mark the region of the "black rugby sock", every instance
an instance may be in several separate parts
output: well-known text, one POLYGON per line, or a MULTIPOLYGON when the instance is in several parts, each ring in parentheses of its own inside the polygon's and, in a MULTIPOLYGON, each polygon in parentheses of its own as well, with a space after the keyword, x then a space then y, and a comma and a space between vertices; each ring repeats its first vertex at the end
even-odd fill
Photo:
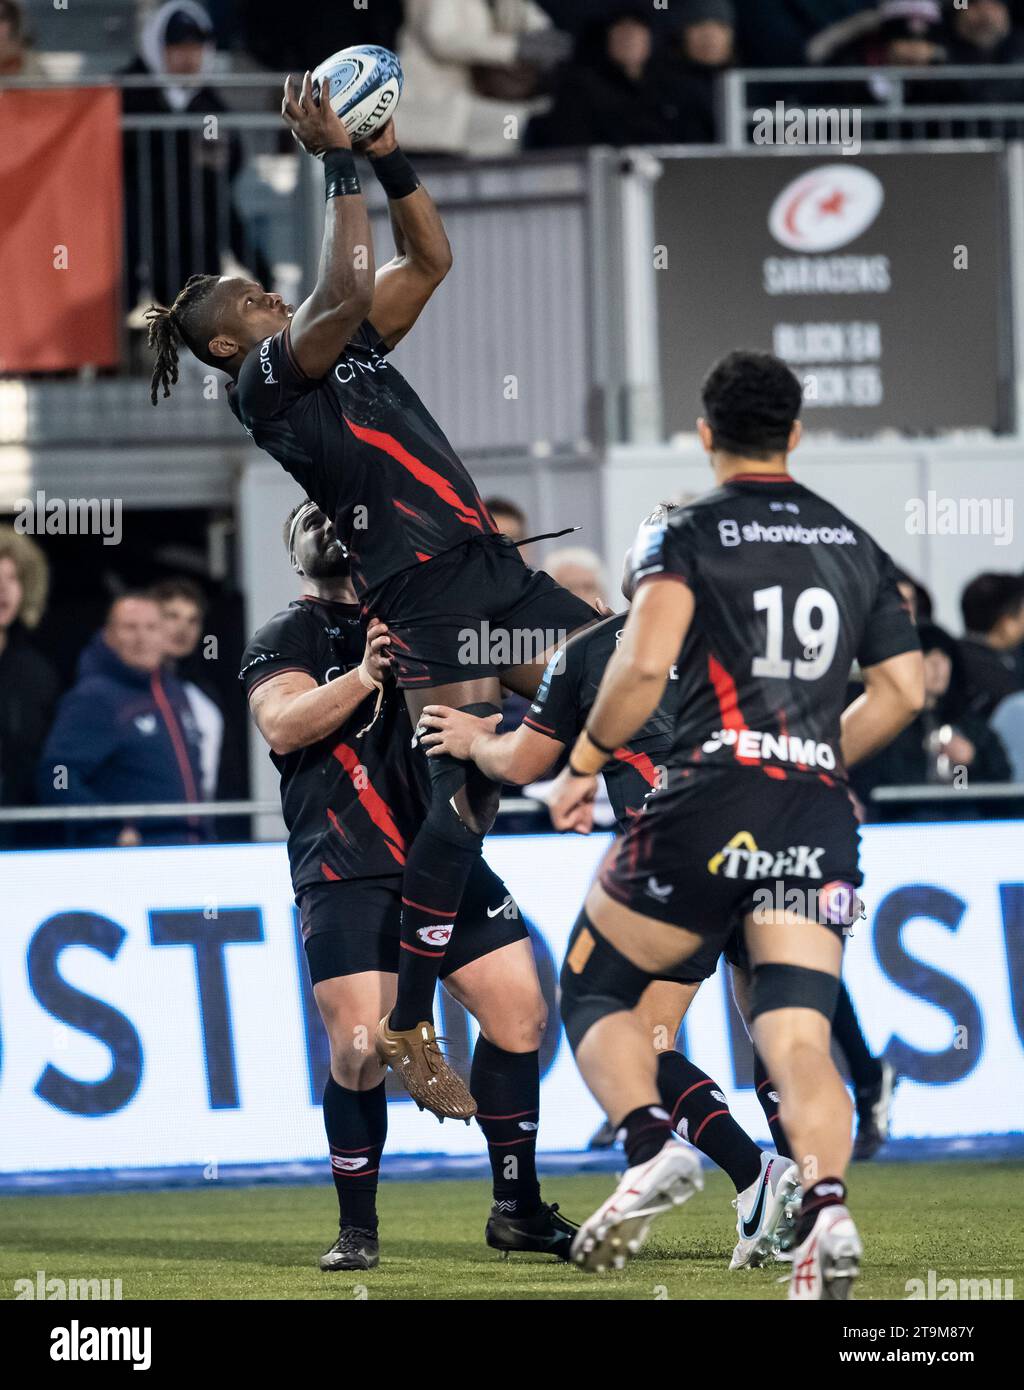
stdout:
POLYGON ((657 1081, 662 1103, 669 1114, 673 1128, 685 1139, 704 1153, 730 1176, 737 1191, 741 1192, 755 1182, 761 1172, 761 1150, 732 1117, 726 1098, 716 1082, 679 1052, 670 1051, 659 1054, 657 1081))
POLYGON ((403 876, 401 941, 396 1002, 390 1016, 390 1026, 398 1031, 414 1028, 422 1021, 432 1020, 434 994, 455 920, 467 882, 480 854, 479 844, 460 846, 436 834, 430 826, 423 825, 410 848, 403 876))
POLYGON ((628 1113, 617 1127, 616 1137, 623 1142, 628 1167, 634 1167, 655 1156, 673 1134, 669 1114, 659 1106, 642 1106, 628 1113))
POLYGON ((769 1076, 760 1055, 754 1050, 754 1081, 758 1100, 764 1112, 778 1154, 783 1157, 792 1158, 792 1152, 779 1116, 780 1105, 777 1088, 769 1076))
POLYGON ((846 1058, 857 1097, 858 1111, 862 1108, 881 1081, 882 1071, 880 1061, 873 1056, 861 1029, 853 1004, 845 985, 841 982, 832 1026, 833 1036, 846 1058))
POLYGON ((356 1091, 341 1087, 329 1073, 323 1099, 323 1114, 330 1151, 332 1172, 339 1202, 340 1227, 354 1227, 377 1233, 376 1199, 380 1161, 387 1134, 387 1104, 384 1081, 370 1091, 356 1091))
POLYGON ((476 1118, 487 1142, 492 1174, 495 1207, 506 1215, 520 1217, 532 1215, 540 1205, 540 1190, 535 1161, 539 1110, 539 1052, 510 1053, 494 1045, 481 1034, 474 1049, 469 1088, 478 1106, 476 1118))

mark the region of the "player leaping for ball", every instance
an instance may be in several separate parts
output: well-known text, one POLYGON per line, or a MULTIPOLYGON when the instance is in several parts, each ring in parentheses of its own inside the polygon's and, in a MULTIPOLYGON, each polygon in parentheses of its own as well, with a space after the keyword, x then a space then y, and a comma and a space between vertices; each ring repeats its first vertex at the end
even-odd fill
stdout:
MULTIPOLYGON (((498 533, 466 468, 417 395, 388 361, 387 352, 409 331, 451 266, 451 250, 437 209, 396 142, 393 122, 360 147, 388 196, 398 255, 376 272, 369 225, 348 133, 328 102, 317 101, 308 72, 299 91, 287 79, 281 116, 306 152, 323 157, 328 207, 317 285, 295 312, 280 297, 241 277, 192 276, 169 310, 152 310, 151 342, 158 353, 151 398, 177 380, 177 346, 182 342, 202 361, 230 374, 230 406, 258 444, 279 460, 330 518, 351 555, 353 584, 364 611, 388 624, 396 673, 414 723, 425 703, 441 703, 483 714, 498 710, 501 683, 532 698, 554 645, 597 617, 589 606, 524 564, 514 543, 498 533), (530 650, 531 633, 547 633, 543 651, 530 650)), ((500 787, 461 762, 445 758, 432 760, 430 807, 407 855, 403 878, 402 945, 396 1005, 378 1027, 377 1044, 381 1057, 399 1071, 411 1095, 437 1114, 464 1118, 474 1112, 473 1098, 439 1052, 431 1020, 433 995, 461 898, 497 811, 500 787)))
POLYGON ((633 561, 635 600, 587 722, 551 799, 555 822, 570 825, 595 792, 596 774, 651 716, 662 697, 669 671, 678 662, 681 689, 668 775, 604 863, 572 933, 561 976, 563 1021, 583 1077, 609 1116, 621 1122, 629 1169, 616 1191, 582 1226, 573 1244, 574 1259, 592 1271, 620 1265, 639 1248, 652 1219, 694 1191, 697 1157, 675 1137, 660 1100, 651 1045, 632 1012, 651 980, 728 937, 741 917, 753 978, 749 1007, 755 1044, 781 1091, 781 1118, 803 1177, 804 1192, 792 1256, 790 1298, 846 1298, 858 1272, 862 1246, 846 1204, 844 1173, 850 1155, 851 1103, 829 1052, 849 903, 860 881, 857 823, 845 787, 845 768, 888 743, 923 705, 923 661, 892 562, 865 531, 788 475, 787 458, 800 440, 801 385, 782 361, 765 354, 735 353, 716 365, 705 382, 699 432, 719 486, 638 536, 633 561), (844 711, 848 677, 855 658, 863 671, 865 693, 844 711))

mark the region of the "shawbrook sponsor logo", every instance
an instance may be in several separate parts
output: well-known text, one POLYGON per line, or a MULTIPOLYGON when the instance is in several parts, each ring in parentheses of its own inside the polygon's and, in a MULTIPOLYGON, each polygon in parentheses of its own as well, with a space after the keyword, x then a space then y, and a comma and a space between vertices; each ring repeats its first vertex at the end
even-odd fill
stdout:
POLYGON ((857 545, 857 536, 849 526, 830 527, 809 527, 798 524, 784 524, 765 525, 758 521, 746 523, 742 527, 735 520, 725 519, 718 523, 721 544, 729 548, 745 543, 796 543, 808 545, 857 545))

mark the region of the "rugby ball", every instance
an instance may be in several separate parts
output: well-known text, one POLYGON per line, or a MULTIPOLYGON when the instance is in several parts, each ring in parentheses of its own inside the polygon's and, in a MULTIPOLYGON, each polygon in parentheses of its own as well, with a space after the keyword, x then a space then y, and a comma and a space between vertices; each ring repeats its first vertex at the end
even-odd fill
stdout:
POLYGON ((403 73, 398 57, 388 49, 380 46, 356 45, 337 51, 318 66, 312 74, 314 91, 318 100, 325 84, 331 105, 342 121, 353 143, 367 139, 376 133, 395 113, 403 87, 403 73))

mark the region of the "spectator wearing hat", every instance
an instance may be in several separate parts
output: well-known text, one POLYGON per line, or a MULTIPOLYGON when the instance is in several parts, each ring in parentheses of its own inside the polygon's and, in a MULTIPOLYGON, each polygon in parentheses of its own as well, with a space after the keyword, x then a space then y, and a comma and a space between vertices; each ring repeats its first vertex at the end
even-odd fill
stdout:
POLYGON ((863 9, 819 32, 808 44, 807 59, 813 65, 847 66, 851 65, 925 67, 945 62, 947 57, 944 17, 940 0, 883 0, 876 8, 863 9))
MULTIPOLYGON (((884 0, 879 6, 863 11, 820 32, 808 45, 807 60, 813 66, 861 66, 876 70, 893 66, 927 69, 947 64, 947 34, 940 0, 884 0)), ((904 105, 936 105, 956 100, 956 85, 950 81, 908 82, 901 91, 884 71, 873 71, 866 81, 834 83, 815 92, 805 89, 800 100, 808 104, 858 107, 888 105, 898 93, 904 105)), ((915 133, 922 138, 936 137, 941 133, 937 123, 919 125, 915 133)))
POLYGON ((558 75, 552 109, 531 121, 527 143, 532 148, 642 145, 666 143, 672 140, 677 107, 669 98, 656 57, 651 17, 640 6, 627 6, 586 27, 577 43, 573 59, 558 75))
MULTIPOLYGON (((947 14, 950 30, 949 58, 951 63, 961 65, 1003 65, 1024 63, 1024 34, 1014 28, 1010 8, 1006 0, 971 0, 966 8, 957 7, 947 0, 947 14)), ((960 101, 971 103, 1024 103, 1024 81, 997 76, 958 82, 960 101)), ((1020 139, 1021 123, 1014 121, 1012 131, 1004 121, 996 133, 1020 139)), ((989 132, 983 128, 978 133, 983 136, 989 132)))
MULTIPOLYGON (((35 646, 29 633, 37 626, 45 608, 49 574, 43 552, 30 538, 6 526, 0 529, 0 806, 27 806, 35 801, 35 768, 52 719, 59 691, 59 680, 52 665, 35 646)), ((0 832, 0 843, 13 843, 13 834, 0 832)))
MULTIPOLYGON (((198 129, 126 131, 124 149, 127 202, 126 246, 130 307, 153 298, 168 304, 189 275, 199 271, 218 273, 227 251, 266 282, 270 272, 248 240, 231 198, 231 183, 242 167, 242 151, 236 134, 224 132, 212 140, 198 129)), ((146 75, 163 80, 152 87, 123 89, 123 109, 127 115, 216 115, 228 109, 210 85, 189 85, 173 79, 211 75, 215 61, 214 27, 206 11, 193 0, 171 0, 151 14, 141 33, 138 56, 123 75, 146 75)))

